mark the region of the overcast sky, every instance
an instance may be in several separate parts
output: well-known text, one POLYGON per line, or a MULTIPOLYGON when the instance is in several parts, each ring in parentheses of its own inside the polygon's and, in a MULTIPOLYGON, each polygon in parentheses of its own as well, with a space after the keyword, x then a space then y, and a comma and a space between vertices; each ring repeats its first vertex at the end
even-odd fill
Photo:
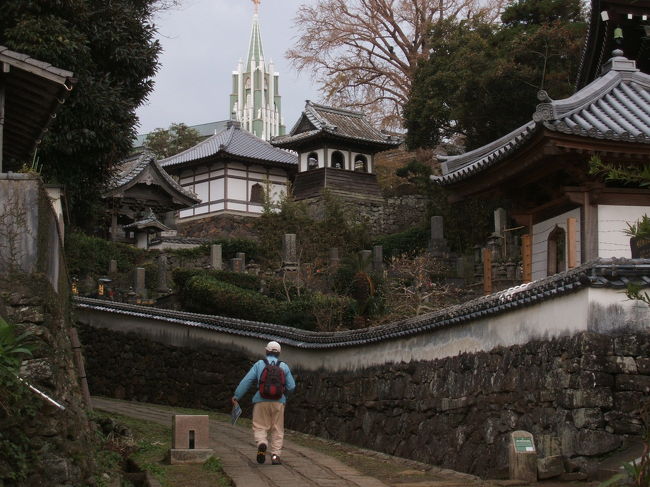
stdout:
MULTIPOLYGON (((161 66, 155 78, 155 87, 148 100, 137 112, 140 122, 138 133, 147 133, 156 128, 167 128, 171 123, 182 122, 188 125, 196 125, 229 118, 229 99, 232 83, 232 71, 236 69, 239 58, 246 59, 254 8, 252 0, 182 0, 181 8, 160 13, 156 20, 163 51, 159 59, 161 66)), ((276 70, 280 75, 280 94, 282 98, 282 115, 289 131, 302 111, 305 99, 318 100, 319 96, 308 72, 304 72, 299 75, 292 69, 284 56, 285 52, 293 43, 298 32, 293 25, 293 19, 299 5, 312 0, 261 0, 259 15, 262 39, 266 61, 273 60, 276 70)))

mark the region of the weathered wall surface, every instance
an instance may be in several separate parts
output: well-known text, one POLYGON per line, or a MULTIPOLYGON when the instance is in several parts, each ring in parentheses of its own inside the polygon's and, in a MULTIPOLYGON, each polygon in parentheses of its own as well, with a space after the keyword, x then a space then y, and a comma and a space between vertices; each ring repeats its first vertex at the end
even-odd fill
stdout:
POLYGON ((74 362, 69 333, 72 324, 68 291, 69 285, 61 251, 58 220, 52 209, 40 178, 21 174, 4 174, 0 179, 0 317, 16 326, 18 333, 29 333, 32 338, 31 344, 36 347, 31 357, 23 362, 20 372, 21 377, 65 407, 63 411, 29 392, 29 405, 18 399, 23 415, 9 415, 6 407, 8 390, 0 388, 0 466, 0 485, 59 486, 86 485, 94 469, 92 454, 93 436, 89 424, 74 362), (26 435, 32 458, 26 458, 29 477, 18 482, 14 479, 16 454, 14 446, 21 435, 26 435))
MULTIPOLYGON (((361 222, 366 222, 374 235, 389 234, 399 232, 423 223, 427 212, 427 197, 419 194, 410 194, 385 198, 380 201, 371 201, 360 197, 337 195, 342 204, 351 211, 352 215, 361 222)), ((323 214, 324 201, 322 197, 303 200, 308 205, 310 213, 317 218, 323 214)))
MULTIPOLYGON (((30 467, 31 475, 21 485, 46 485, 51 486, 86 485, 94 471, 93 457, 88 453, 93 451, 93 436, 86 412, 73 357, 69 335, 70 323, 67 307, 61 297, 51 291, 50 284, 44 276, 34 275, 20 280, 14 276, 10 282, 0 280, 0 317, 16 324, 19 333, 27 332, 33 334, 32 344, 36 346, 33 356, 23 362, 20 374, 25 380, 64 406, 66 410, 61 410, 34 394, 31 399, 36 410, 33 417, 25 416, 18 418, 7 415, 4 409, 0 407, 0 430, 5 440, 10 442, 14 431, 27 434, 35 462, 30 467)), ((0 457, 0 484, 12 473, 3 469, 8 467, 0 457)))
MULTIPOLYGON (((506 469, 506 437, 512 430, 525 429, 535 434, 538 448, 543 455, 563 454, 574 468, 587 471, 596 458, 625 446, 641 432, 640 409, 650 396, 650 333, 619 332, 615 334, 580 333, 572 337, 565 337, 439 359, 361 368, 354 371, 301 370, 294 366, 299 388, 288 404, 287 426, 294 429, 480 475, 503 475, 506 469)), ((202 344, 190 349, 157 343, 134 333, 123 333, 83 325, 80 329, 84 346, 91 392, 100 395, 227 411, 230 397, 239 380, 257 358, 234 346, 202 344)))

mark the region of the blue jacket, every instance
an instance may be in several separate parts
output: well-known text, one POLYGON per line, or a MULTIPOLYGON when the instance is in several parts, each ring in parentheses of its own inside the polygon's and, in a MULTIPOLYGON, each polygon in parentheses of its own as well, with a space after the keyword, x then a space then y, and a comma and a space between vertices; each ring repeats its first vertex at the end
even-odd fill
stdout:
MULTIPOLYGON (((253 385, 258 388, 259 381, 266 364, 263 360, 258 360, 251 368, 241 381, 234 394, 234 398, 239 401, 253 385)), ((295 381, 287 363, 281 362, 280 366, 285 374, 285 392, 290 393, 295 390, 295 381)), ((252 399, 252 403, 265 402, 277 402, 286 403, 286 396, 284 395, 278 400, 271 400, 262 398, 258 389, 252 399)), ((273 356, 267 355, 266 359, 270 363, 276 363, 279 359, 273 356)))

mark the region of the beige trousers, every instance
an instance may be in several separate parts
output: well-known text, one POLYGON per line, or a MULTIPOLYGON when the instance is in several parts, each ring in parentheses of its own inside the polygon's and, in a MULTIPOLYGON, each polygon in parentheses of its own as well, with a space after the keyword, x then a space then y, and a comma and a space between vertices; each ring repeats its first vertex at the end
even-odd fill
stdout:
POLYGON ((259 402, 254 404, 252 422, 254 438, 257 445, 264 443, 269 446, 267 436, 269 432, 271 440, 270 447, 271 454, 280 455, 282 450, 284 434, 284 414, 285 404, 278 402, 259 402))

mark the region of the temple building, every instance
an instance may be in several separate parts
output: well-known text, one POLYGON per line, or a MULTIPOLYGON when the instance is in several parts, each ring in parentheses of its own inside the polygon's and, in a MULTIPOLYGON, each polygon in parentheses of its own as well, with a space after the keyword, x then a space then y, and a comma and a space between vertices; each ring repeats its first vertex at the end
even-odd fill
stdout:
POLYGON ((200 201, 197 205, 180 211, 180 222, 226 214, 232 214, 244 216, 256 216, 262 213, 265 195, 271 199, 277 201, 295 172, 297 165, 297 157, 289 152, 276 148, 242 128, 238 122, 229 121, 224 129, 183 152, 159 161, 160 166, 176 180, 184 189, 197 195, 200 201))
POLYGON ((175 225, 174 212, 200 203, 200 199, 193 193, 181 187, 158 163, 152 153, 145 151, 136 154, 120 162, 116 167, 115 173, 102 196, 106 203, 111 218, 110 235, 111 240, 132 243, 141 248, 149 248, 152 239, 159 237, 161 233, 170 231, 175 225))
POLYGON ((298 152, 299 164, 298 173, 294 179, 293 195, 296 200, 318 197, 324 189, 343 197, 362 197, 383 204, 383 198, 374 171, 374 157, 376 153, 393 148, 401 144, 401 138, 384 134, 372 126, 367 118, 360 112, 317 104, 307 100, 304 111, 288 135, 273 138, 271 142, 274 146, 298 152))
POLYGON ((265 140, 285 134, 285 128, 281 113, 281 98, 279 94, 279 73, 275 72, 272 60, 267 64, 264 57, 259 21, 258 9, 260 0, 253 0, 255 6, 247 59, 245 63, 240 59, 237 69, 232 74, 233 85, 230 97, 230 119, 240 122, 242 128, 265 140))
POLYGON ((605 180, 602 175, 590 173, 590 159, 595 155, 607 163, 640 168, 650 163, 650 76, 640 71, 633 60, 624 57, 622 51, 616 51, 603 67, 601 75, 567 99, 551 100, 545 92, 539 92, 541 102, 530 121, 501 138, 475 150, 458 156, 442 157, 442 175, 431 177, 435 182, 449 190, 453 199, 498 197, 510 202, 511 217, 526 230, 522 243, 524 281, 535 280, 564 271, 598 258, 631 258, 630 238, 625 232, 628 227, 650 213, 650 188, 605 180))

